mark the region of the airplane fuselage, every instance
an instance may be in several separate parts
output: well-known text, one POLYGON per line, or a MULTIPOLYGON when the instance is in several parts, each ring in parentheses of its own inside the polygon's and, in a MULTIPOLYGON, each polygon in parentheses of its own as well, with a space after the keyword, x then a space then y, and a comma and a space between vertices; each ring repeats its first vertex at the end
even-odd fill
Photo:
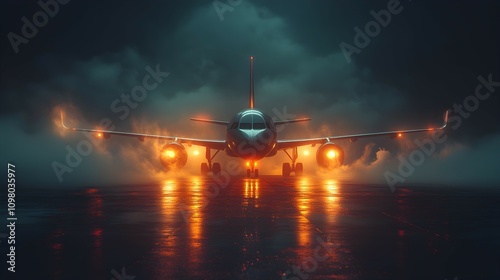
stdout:
POLYGON ((277 140, 277 131, 274 122, 270 116, 256 109, 248 109, 240 112, 233 117, 227 126, 227 146, 226 153, 231 156, 238 157, 247 160, 254 161, 259 160, 271 154, 276 146, 277 140))

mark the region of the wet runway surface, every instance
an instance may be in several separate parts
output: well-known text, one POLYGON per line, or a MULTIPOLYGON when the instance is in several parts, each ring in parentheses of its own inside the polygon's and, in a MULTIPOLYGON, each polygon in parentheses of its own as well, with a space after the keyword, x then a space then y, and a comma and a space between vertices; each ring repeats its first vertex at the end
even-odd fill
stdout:
POLYGON ((500 279, 500 190, 482 188, 403 186, 393 192, 386 186, 349 184, 321 178, 264 176, 258 179, 235 178, 219 181, 198 177, 166 180, 155 184, 108 187, 91 187, 74 190, 17 188, 16 273, 6 272, 7 243, 1 238, 2 279, 114 279, 118 280, 165 279, 442 279, 500 279))

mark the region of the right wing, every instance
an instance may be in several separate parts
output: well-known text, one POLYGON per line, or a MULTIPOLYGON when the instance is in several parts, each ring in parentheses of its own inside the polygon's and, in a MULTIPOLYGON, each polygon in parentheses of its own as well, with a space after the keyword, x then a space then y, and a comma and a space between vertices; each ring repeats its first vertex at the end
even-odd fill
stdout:
POLYGON ((335 136, 303 139, 283 140, 278 140, 276 145, 275 150, 280 150, 309 145, 323 144, 329 142, 333 140, 342 140, 346 139, 353 142, 360 138, 364 138, 378 136, 388 135, 394 138, 399 137, 404 134, 411 133, 431 131, 440 130, 444 129, 447 125, 448 121, 448 117, 449 111, 446 111, 444 117, 444 122, 442 126, 435 128, 425 128, 405 130, 378 132, 358 134, 335 136))
POLYGON ((312 120, 309 118, 297 118, 299 119, 283 120, 278 120, 274 121, 274 124, 277 126, 285 124, 300 122, 308 121, 312 120))
POLYGON ((111 135, 125 136, 130 137, 135 137, 142 141, 146 138, 155 139, 163 139, 168 140, 175 141, 179 143, 184 143, 188 145, 192 145, 201 146, 213 149, 220 150, 224 150, 226 147, 226 140, 214 140, 191 138, 159 135, 139 133, 130 132, 126 132, 106 130, 93 129, 83 128, 67 127, 64 122, 63 114, 61 110, 61 124, 64 129, 72 131, 78 131, 95 133, 99 134, 100 133, 102 137, 107 138, 111 135))

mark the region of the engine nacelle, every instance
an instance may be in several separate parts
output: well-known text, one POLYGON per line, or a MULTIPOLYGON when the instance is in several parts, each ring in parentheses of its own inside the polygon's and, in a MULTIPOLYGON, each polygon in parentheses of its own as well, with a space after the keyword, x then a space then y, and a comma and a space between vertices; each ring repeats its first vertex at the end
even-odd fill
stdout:
POLYGON ((324 168, 335 168, 341 166, 344 160, 344 151, 339 145, 329 142, 322 145, 317 149, 316 156, 317 164, 324 168))
POLYGON ((160 161, 163 166, 168 170, 176 169, 180 169, 186 165, 188 156, 185 147, 181 144, 174 142, 168 143, 163 146, 160 152, 160 161))

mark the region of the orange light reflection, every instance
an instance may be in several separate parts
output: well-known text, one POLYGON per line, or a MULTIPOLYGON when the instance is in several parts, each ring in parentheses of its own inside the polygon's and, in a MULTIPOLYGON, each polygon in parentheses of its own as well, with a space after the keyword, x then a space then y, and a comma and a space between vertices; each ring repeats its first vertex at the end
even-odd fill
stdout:
MULTIPOLYGON (((166 222, 168 222, 176 218, 178 213, 178 198, 177 185, 174 180, 169 180, 164 182, 161 190, 162 200, 161 202, 163 218, 166 222)), ((168 238, 173 234, 172 229, 168 230, 162 228, 162 232, 161 247, 167 247, 176 246, 177 240, 176 238, 168 238)), ((162 251, 162 255, 173 257, 175 256, 173 252, 169 250, 162 251)))
POLYGON ((325 191, 324 200, 324 208, 326 213, 328 213, 327 220, 329 224, 335 223, 339 214, 341 208, 339 198, 339 192, 337 182, 333 180, 327 180, 324 184, 325 191))
MULTIPOLYGON (((197 250, 201 245, 200 239, 202 238, 202 215, 200 215, 200 212, 206 202, 206 198, 204 197, 202 187, 200 181, 196 176, 191 179, 191 192, 192 199, 191 212, 193 215, 189 223, 189 227, 191 240, 190 249, 197 250)), ((209 184, 204 184, 203 187, 207 189, 209 184)), ((192 257, 196 257, 195 255, 192 257)))
MULTIPOLYGON (((251 198, 258 199, 259 197, 259 179, 245 179, 244 196, 244 198, 251 198)), ((248 203, 249 202, 245 202, 246 207, 248 203)), ((254 206, 258 207, 258 203, 254 206)))
MULTIPOLYGON (((297 200, 297 207, 301 213, 303 215, 307 217, 310 209, 310 195, 311 197, 310 188, 310 182, 309 178, 303 178, 299 180, 298 179, 298 183, 297 187, 298 191, 297 200)), ((308 246, 311 242, 311 231, 304 225, 299 225, 297 232, 299 246, 308 246)))
POLYGON ((90 217, 95 223, 91 230, 90 234, 93 240, 93 251, 92 264, 95 268, 99 268, 103 263, 102 240, 103 231, 101 227, 101 220, 103 216, 103 202, 102 195, 99 189, 93 188, 89 188, 85 190, 85 193, 88 197, 90 199, 88 207, 88 213, 90 217))
POLYGON ((310 187, 309 184, 309 180, 308 178, 304 178, 299 181, 299 187, 298 208, 301 212, 304 215, 308 214, 309 206, 309 201, 310 199, 308 195, 309 195, 309 191, 310 187))

